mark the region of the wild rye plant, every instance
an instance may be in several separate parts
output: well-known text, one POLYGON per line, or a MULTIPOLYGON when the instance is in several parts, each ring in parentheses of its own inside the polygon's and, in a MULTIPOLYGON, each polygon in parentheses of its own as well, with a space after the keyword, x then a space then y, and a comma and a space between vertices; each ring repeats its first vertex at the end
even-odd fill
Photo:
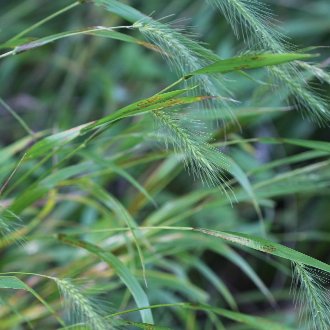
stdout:
MULTIPOLYGON (((1 44, 2 81, 10 85, 15 76, 15 88, 30 88, 29 84, 21 83, 15 72, 19 66, 49 62, 42 52, 51 47, 49 43, 59 44, 58 55, 43 87, 34 83, 35 76, 28 78, 36 97, 49 97, 50 87, 60 85, 57 102, 51 102, 52 118, 40 117, 41 125, 21 116, 6 97, 11 92, 5 89, 0 99, 3 110, 16 120, 24 135, 6 134, 10 141, 0 149, 1 178, 0 225, 2 257, 1 272, 0 329, 107 329, 122 328, 171 329, 238 329, 236 322, 246 329, 329 329, 329 295, 326 287, 330 265, 274 241, 280 240, 271 214, 276 211, 274 204, 276 197, 297 194, 307 196, 329 192, 329 142, 305 139, 262 137, 245 138, 240 136, 245 126, 271 116, 289 118, 292 109, 300 110, 319 124, 328 125, 330 114, 328 100, 309 83, 317 79, 329 84, 330 76, 319 64, 313 64, 313 48, 302 50, 296 47, 280 32, 268 6, 256 0, 207 0, 193 3, 220 17, 222 13, 237 36, 245 43, 244 50, 229 58, 221 58, 181 27, 174 26, 168 18, 148 16, 134 7, 115 0, 75 1, 35 23, 9 35, 1 44), (70 102, 88 78, 82 75, 96 48, 106 53, 109 42, 116 42, 110 50, 120 52, 119 44, 141 52, 140 61, 152 52, 176 74, 175 80, 166 67, 160 71, 161 82, 149 86, 142 96, 96 115, 97 97, 107 98, 113 81, 107 81, 109 73, 99 63, 96 84, 84 86, 79 108, 70 102), (273 293, 258 275, 262 268, 251 258, 249 262, 231 247, 242 247, 242 253, 258 251, 269 256, 265 262, 277 269, 277 280, 290 276, 290 263, 293 270, 292 295, 285 284, 279 285, 283 290, 273 293), (270 145, 286 145, 307 148, 308 151, 259 162, 251 159, 256 153, 255 143, 270 145), (254 297, 244 297, 230 280, 233 273, 233 265, 239 269, 239 279, 248 277, 258 289, 254 297), (278 311, 275 319, 265 313, 248 313, 244 308, 244 299, 260 301, 278 311), (234 95, 235 81, 253 86, 249 107, 234 95), (73 15, 83 8, 89 13, 95 11, 104 17, 104 23, 86 27, 86 21, 73 15), (48 26, 68 14, 74 28, 51 35, 48 26), (290 310, 276 305, 279 299, 289 300, 290 296, 296 303, 295 318, 290 320, 290 310), (215 266, 204 258, 211 251, 224 267, 215 266), (63 78, 56 70, 62 66, 69 70, 63 78), (249 216, 245 222, 242 214, 247 207, 249 216), (85 40, 92 40, 89 48, 84 46, 85 40), (76 284, 75 279, 84 279, 83 284, 76 284), (82 39, 76 44, 73 37, 82 39)), ((27 1, 5 11, 2 22, 11 21, 34 7, 27 1)), ((288 224, 280 223, 294 232, 293 216, 288 224)), ((117 65, 123 61, 118 54, 117 65)))

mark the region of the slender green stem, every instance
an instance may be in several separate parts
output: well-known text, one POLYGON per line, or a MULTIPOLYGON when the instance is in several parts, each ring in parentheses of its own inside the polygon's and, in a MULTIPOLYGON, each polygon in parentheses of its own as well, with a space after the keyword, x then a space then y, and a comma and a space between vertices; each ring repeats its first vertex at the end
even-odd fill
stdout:
POLYGON ((48 154, 40 161, 34 166, 24 174, 7 189, 4 193, 4 197, 6 196, 20 184, 39 168, 56 153, 56 150, 53 150, 52 152, 48 154))
MULTIPOLYGON (((114 232, 127 231, 131 230, 131 228, 125 227, 121 227, 117 228, 101 229, 91 230, 89 229, 76 231, 72 233, 69 234, 74 235, 80 235, 84 233, 91 233, 89 234, 95 233, 114 232)), ((158 229, 165 230, 186 231, 192 231, 194 227, 184 227, 164 226, 140 226, 135 229, 144 230, 160 230, 158 229)))
POLYGON ((161 94, 169 90, 179 84, 183 81, 186 80, 186 77, 181 77, 181 78, 170 85, 166 87, 162 90, 155 95, 161 94))
POLYGON ((27 133, 33 137, 35 133, 34 133, 32 129, 30 129, 26 122, 5 102, 1 97, 0 99, 0 103, 5 109, 6 110, 15 118, 27 133))
POLYGON ((82 149, 86 147, 88 143, 96 137, 104 132, 109 126, 110 125, 106 125, 99 128, 95 131, 94 130, 93 134, 86 139, 85 139, 83 143, 80 144, 67 155, 59 162, 55 164, 52 168, 53 169, 57 168, 61 165, 67 160, 69 159, 82 149))
POLYGON ((32 31, 41 26, 47 22, 60 15, 64 13, 81 4, 83 2, 79 1, 77 1, 72 4, 66 7, 65 7, 58 11, 45 18, 34 24, 28 28, 19 33, 10 39, 8 42, 11 42, 18 39, 32 31))
POLYGON ((14 169, 5 182, 0 188, 0 196, 1 196, 3 192, 17 171, 23 161, 26 156, 26 153, 24 154, 23 155, 14 169))

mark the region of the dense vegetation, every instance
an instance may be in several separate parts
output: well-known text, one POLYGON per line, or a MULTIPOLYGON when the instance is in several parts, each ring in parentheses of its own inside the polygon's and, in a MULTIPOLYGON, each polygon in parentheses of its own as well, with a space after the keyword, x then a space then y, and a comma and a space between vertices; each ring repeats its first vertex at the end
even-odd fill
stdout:
POLYGON ((300 1, 242 0, 149 0, 125 1, 111 0, 67 1, 24 0, 1 2, 0 37, 0 252, 0 329, 269 329, 330 329, 328 280, 330 271, 329 240, 330 189, 329 94, 329 48, 330 33, 328 0, 300 1))

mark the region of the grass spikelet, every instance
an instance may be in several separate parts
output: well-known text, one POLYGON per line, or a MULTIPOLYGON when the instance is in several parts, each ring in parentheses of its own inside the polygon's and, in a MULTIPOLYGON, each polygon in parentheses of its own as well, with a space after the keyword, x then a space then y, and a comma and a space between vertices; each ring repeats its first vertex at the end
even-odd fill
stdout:
POLYGON ((231 25, 236 37, 242 35, 243 39, 249 46, 249 48, 263 50, 267 49, 268 50, 278 52, 284 52, 286 48, 287 44, 285 36, 276 29, 274 16, 271 12, 267 5, 257 0, 207 0, 208 3, 218 8, 223 14, 231 25))
MULTIPOLYGON (((146 18, 133 24, 133 27, 138 29, 151 43, 155 45, 169 64, 169 65, 180 77, 204 67, 209 65, 220 59, 213 52, 205 48, 189 36, 183 34, 184 30, 179 28, 177 29, 172 28, 170 25, 161 23, 150 18, 146 18)), ((219 103, 229 111, 227 104, 227 100, 232 101, 229 96, 231 95, 230 91, 225 87, 221 76, 214 77, 205 75, 192 77, 189 82, 192 86, 197 85, 196 93, 217 97, 211 100, 207 100, 206 104, 210 107, 219 103), (224 96, 220 96, 221 92, 224 96)))
POLYGON ((21 220, 17 215, 8 209, 0 207, 0 247, 9 243, 13 241, 17 243, 18 244, 23 244, 24 240, 20 235, 16 235, 21 226, 20 224, 21 220))
MULTIPOLYGON (((185 125, 182 113, 178 114, 175 111, 171 110, 171 114, 164 111, 154 111, 153 115, 156 121, 164 131, 164 137, 166 146, 170 145, 174 147, 174 151, 182 155, 185 166, 193 177, 199 179, 204 183, 214 186, 218 186, 228 195, 227 190, 231 188, 225 185, 225 176, 222 170, 229 167, 225 159, 220 155, 222 154, 207 142, 207 137, 199 130, 194 132, 190 121, 189 125, 185 125)), ((194 123, 198 125, 200 123, 194 123)))
POLYGON ((65 310, 68 314, 68 318, 72 324, 83 323, 89 326, 93 330, 102 330, 115 329, 115 325, 110 323, 103 317, 102 312, 102 306, 88 298, 75 286, 67 279, 52 278, 56 283, 63 298, 65 310))
MULTIPOLYGON (((244 41, 252 51, 270 51, 273 53, 279 53, 288 52, 295 47, 289 44, 285 36, 277 30, 273 16, 267 6, 259 1, 255 0, 206 0, 212 5, 220 9, 232 27, 236 36, 242 35, 244 41)), ((281 85, 285 85, 290 92, 294 97, 297 105, 304 110, 309 117, 320 125, 326 122, 330 122, 330 117, 329 104, 308 85, 301 72, 299 63, 292 62, 292 63, 276 67, 271 67, 268 69, 272 77, 281 85)))
POLYGON ((298 61, 298 63, 297 64, 308 73, 319 80, 322 84, 323 82, 329 84, 330 84, 330 73, 326 71, 320 67, 315 65, 310 64, 306 62, 298 61))
POLYGON ((308 323, 306 329, 322 330, 326 330, 330 329, 330 308, 329 304, 330 298, 329 290, 323 286, 329 282, 328 275, 318 270, 299 263, 293 263, 293 285, 295 288, 295 301, 298 306, 300 306, 300 322, 308 323))
POLYGON ((285 85, 293 96, 298 107, 300 109, 312 120, 321 125, 326 122, 330 122, 330 117, 329 104, 319 95, 312 89, 308 85, 301 72, 299 72, 297 65, 292 65, 288 64, 280 67, 275 67, 269 68, 270 72, 279 83, 285 85))

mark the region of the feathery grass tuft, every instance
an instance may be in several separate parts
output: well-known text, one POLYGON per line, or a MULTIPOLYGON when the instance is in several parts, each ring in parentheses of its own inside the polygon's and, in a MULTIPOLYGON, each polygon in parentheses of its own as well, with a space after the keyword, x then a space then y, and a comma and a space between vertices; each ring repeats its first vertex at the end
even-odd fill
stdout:
POLYGON ((23 244, 24 242, 24 238, 19 235, 15 235, 20 228, 21 226, 21 219, 14 213, 8 209, 0 206, 0 247, 3 245, 7 245, 9 242, 14 241, 18 244, 23 244))
MULTIPOLYGON (((183 115, 179 114, 172 110, 171 113, 163 111, 154 111, 153 116, 160 125, 165 131, 164 137, 166 146, 172 145, 175 151, 176 152, 183 156, 184 163, 190 174, 204 183, 214 186, 218 186, 228 195, 227 190, 231 188, 224 183, 226 178, 223 169, 227 169, 230 167, 225 158, 223 158, 220 152, 207 142, 207 136, 201 133, 202 130, 192 130, 192 124, 190 120, 189 125, 185 125, 183 115)), ((200 125, 199 121, 194 124, 200 125)))
MULTIPOLYGON (((170 25, 158 22, 149 17, 133 24, 133 27, 138 29, 152 44, 154 44, 169 64, 170 67, 181 77, 214 63, 215 61, 219 60, 218 56, 208 49, 202 46, 190 36, 186 36, 183 29, 173 29, 170 25)), ((224 106, 225 110, 230 111, 227 102, 235 100, 230 98, 231 93, 224 83, 224 79, 218 74, 216 77, 207 75, 201 75, 192 77, 189 82, 192 86, 197 86, 196 92, 203 95, 215 96, 217 97, 206 101, 206 105, 209 107, 220 105, 224 106)))
POLYGON ((285 36, 280 32, 276 28, 274 16, 267 5, 257 0, 207 0, 208 3, 218 8, 223 14, 231 25, 231 26, 237 38, 242 35, 244 42, 246 42, 251 49, 267 50, 279 52, 285 52, 288 45, 285 36))
POLYGON ((318 66, 310 64, 306 62, 300 61, 298 61, 297 64, 303 69, 307 71, 307 73, 318 79, 321 83, 326 82, 324 83, 330 84, 330 73, 324 69, 318 66))
POLYGON ((306 323, 307 321, 307 329, 322 330, 326 330, 330 329, 330 308, 329 303, 330 297, 330 293, 328 289, 323 286, 329 283, 328 274, 300 263, 294 262, 293 265, 293 284, 295 291, 295 303, 300 306, 300 321, 306 323))
POLYGON ((275 80, 277 80, 279 84, 283 84, 287 87, 289 91, 294 97, 297 107, 303 111, 310 119, 314 121, 320 125, 330 122, 330 114, 329 105, 325 99, 316 93, 316 91, 309 87, 302 73, 298 69, 298 64, 287 64, 282 66, 269 68, 270 73, 274 76, 275 80))
MULTIPOLYGON (((219 169, 219 165, 223 168, 228 167, 218 151, 207 143, 201 125, 196 131, 194 128, 195 123, 193 119, 183 120, 184 115, 179 115, 172 110, 171 113, 163 111, 154 111, 153 116, 156 120, 166 132, 166 145, 172 144, 175 151, 183 155, 185 166, 193 177, 212 186, 219 186, 225 193, 229 187, 224 187, 225 177, 222 170, 219 169)), ((175 29, 168 25, 154 20, 148 17, 133 24, 133 27, 138 29, 149 41, 155 45, 169 64, 172 69, 181 77, 214 63, 219 58, 209 50, 203 47, 197 42, 192 39, 185 36, 182 29, 175 29)), ((201 95, 213 96, 206 99, 204 110, 211 108, 219 108, 219 105, 232 116, 227 104, 228 98, 219 95, 222 92, 228 94, 228 89, 223 86, 223 79, 219 75, 216 77, 208 75, 195 75, 189 81, 189 85, 198 87, 193 89, 193 93, 201 93, 201 95)))
MULTIPOLYGON (((283 53, 289 51, 295 47, 289 43, 283 34, 278 31, 272 14, 267 6, 261 2, 256 0, 206 0, 212 5, 220 9, 232 27, 236 36, 242 35, 244 41, 248 46, 249 50, 256 51, 270 51, 274 53, 283 53)), ((270 73, 280 85, 284 84, 295 98, 297 106, 303 110, 311 119, 321 125, 330 121, 330 115, 329 104, 308 85, 302 74, 298 63, 291 63, 276 67, 271 67, 268 69, 270 73)))
POLYGON ((55 277, 51 279, 53 279, 56 283, 63 298, 65 309, 70 321, 70 323, 74 324, 81 323, 87 324, 93 330, 101 330, 116 329, 115 325, 104 318, 104 317, 101 313, 102 309, 100 305, 83 295, 80 290, 69 281, 70 280, 55 278, 55 277))

